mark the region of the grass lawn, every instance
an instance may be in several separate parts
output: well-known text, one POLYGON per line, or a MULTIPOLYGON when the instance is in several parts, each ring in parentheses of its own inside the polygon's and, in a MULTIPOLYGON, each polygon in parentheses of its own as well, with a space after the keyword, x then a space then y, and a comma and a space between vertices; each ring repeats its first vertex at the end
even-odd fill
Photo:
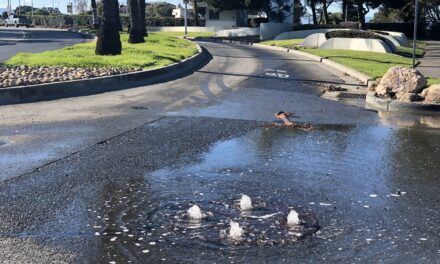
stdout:
POLYGON ((357 70, 373 78, 379 78, 383 76, 390 67, 399 65, 408 67, 412 67, 412 59, 392 54, 363 51, 342 50, 320 49, 300 49, 305 52, 306 52, 322 57, 327 58, 336 62, 340 63, 349 67, 357 70))
POLYGON ((138 44, 131 44, 127 43, 128 37, 127 33, 121 33, 122 51, 122 55, 112 56, 99 56, 95 55, 95 42, 79 44, 67 47, 57 50, 38 53, 19 53, 4 63, 7 65, 16 66, 24 65, 31 66, 52 66, 90 68, 98 67, 107 68, 155 68, 171 64, 193 55, 197 53, 196 45, 189 41, 182 39, 178 39, 175 34, 171 35, 167 33, 159 33, 151 32, 146 39, 146 43, 138 44))
MULTIPOLYGON (((412 57, 413 52, 413 48, 412 47, 400 46, 396 46, 397 50, 399 51, 400 55, 407 57, 412 57)), ((423 56, 425 52, 423 48, 421 48, 417 45, 420 48, 416 48, 416 57, 421 57, 423 56)))
POLYGON ((430 86, 436 84, 440 84, 440 79, 434 78, 427 78, 428 80, 428 85, 426 86, 430 86))
POLYGON ((273 40, 263 41, 259 43, 261 44, 271 46, 283 47, 288 48, 292 48, 296 46, 301 44, 304 40, 305 39, 290 39, 288 40, 273 40))

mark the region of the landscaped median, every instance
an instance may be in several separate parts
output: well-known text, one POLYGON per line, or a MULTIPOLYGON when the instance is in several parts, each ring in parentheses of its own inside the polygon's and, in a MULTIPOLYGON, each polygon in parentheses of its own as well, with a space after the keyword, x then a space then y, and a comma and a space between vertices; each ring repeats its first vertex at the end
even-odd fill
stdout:
POLYGON ((205 50, 193 42, 174 36, 168 33, 151 33, 144 44, 127 44, 127 34, 121 34, 121 39, 123 44, 122 55, 112 56, 96 56, 94 52, 95 43, 80 44, 58 50, 35 54, 19 54, 0 67, 0 82, 6 86, 0 87, 0 105, 58 99, 67 97, 82 96, 136 87, 174 79, 194 71, 209 60, 209 56, 205 50))
POLYGON ((198 52, 197 45, 187 40, 178 38, 169 32, 166 33, 151 33, 144 44, 128 44, 128 34, 121 34, 122 50, 122 54, 115 56, 99 56, 95 55, 95 42, 79 44, 67 47, 57 50, 38 53, 20 53, 8 60, 0 69, 0 88, 55 82, 59 82, 82 79, 87 79, 139 71, 161 67, 175 63, 192 56, 198 52))

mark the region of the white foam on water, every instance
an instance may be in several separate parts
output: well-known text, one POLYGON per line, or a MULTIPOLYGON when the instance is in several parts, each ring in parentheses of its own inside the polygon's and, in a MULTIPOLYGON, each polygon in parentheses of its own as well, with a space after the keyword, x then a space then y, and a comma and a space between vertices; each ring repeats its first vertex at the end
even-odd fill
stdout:
POLYGON ((197 205, 193 205, 192 207, 187 210, 189 218, 193 220, 201 220, 203 218, 203 214, 199 206, 197 205))
POLYGON ((294 210, 291 210, 288 215, 287 218, 287 222, 288 226, 296 226, 300 224, 299 214, 294 210))
POLYGON ((248 196, 243 194, 241 198, 239 204, 241 212, 242 211, 248 211, 252 210, 253 206, 252 205, 252 201, 250 197, 248 196))
POLYGON ((243 229, 239 226, 239 223, 232 221, 230 223, 229 237, 232 239, 237 239, 241 238, 243 233, 243 229))

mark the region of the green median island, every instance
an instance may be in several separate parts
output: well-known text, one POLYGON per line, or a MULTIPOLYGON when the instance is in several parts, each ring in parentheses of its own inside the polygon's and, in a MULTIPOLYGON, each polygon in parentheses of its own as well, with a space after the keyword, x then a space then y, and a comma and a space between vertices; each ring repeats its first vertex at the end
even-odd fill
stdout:
POLYGON ((178 37, 181 33, 163 32, 149 32, 149 36, 145 38, 146 43, 136 44, 128 44, 128 34, 121 32, 122 51, 122 55, 112 56, 99 56, 95 55, 95 42, 85 43, 70 46, 57 50, 38 53, 19 53, 4 63, 8 66, 18 66, 25 65, 31 67, 62 67, 85 68, 102 68, 147 69, 156 68, 172 64, 195 55, 198 51, 195 44, 187 40, 178 37))

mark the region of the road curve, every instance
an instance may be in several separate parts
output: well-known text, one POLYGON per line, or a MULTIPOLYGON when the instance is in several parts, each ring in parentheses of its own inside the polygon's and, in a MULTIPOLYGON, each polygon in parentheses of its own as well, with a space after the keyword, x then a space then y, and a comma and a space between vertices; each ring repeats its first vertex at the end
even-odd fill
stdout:
POLYGON ((21 52, 25 52, 36 53, 51 50, 59 49, 63 47, 72 45, 84 42, 85 40, 81 34, 59 30, 31 29, 12 29, 0 28, 0 62, 4 61, 21 52))

